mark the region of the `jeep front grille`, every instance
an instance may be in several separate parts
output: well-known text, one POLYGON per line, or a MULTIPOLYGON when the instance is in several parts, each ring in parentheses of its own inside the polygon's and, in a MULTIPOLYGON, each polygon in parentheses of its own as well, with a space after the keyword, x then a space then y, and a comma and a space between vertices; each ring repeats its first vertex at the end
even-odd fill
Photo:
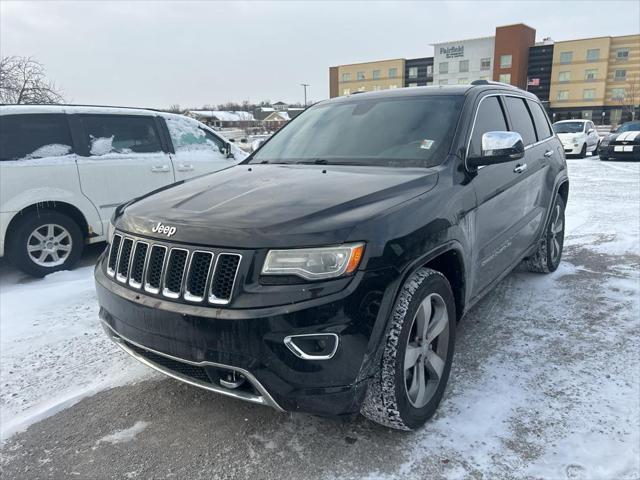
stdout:
POLYGON ((156 242, 117 232, 114 236, 107 259, 107 274, 118 282, 137 290, 142 289, 148 293, 170 299, 192 303, 208 303, 218 305, 228 304, 231 300, 242 256, 238 253, 210 251, 187 246, 156 242))

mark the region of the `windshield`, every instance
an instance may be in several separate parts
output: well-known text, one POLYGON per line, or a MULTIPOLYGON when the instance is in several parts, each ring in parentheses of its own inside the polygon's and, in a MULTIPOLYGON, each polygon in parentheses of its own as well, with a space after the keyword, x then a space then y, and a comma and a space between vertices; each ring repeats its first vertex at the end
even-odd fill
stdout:
POLYGON ((552 126, 556 134, 566 133, 582 133, 584 130, 585 122, 563 122, 561 123, 556 123, 552 126))
POLYGON ((640 122, 629 122, 621 125, 616 131, 616 133, 619 133, 631 131, 640 131, 640 122))
POLYGON ((441 163, 448 151, 464 99, 463 96, 423 96, 398 98, 354 98, 344 102, 320 104, 305 111, 261 148, 249 163, 302 163, 370 165, 408 167, 428 167, 441 163))

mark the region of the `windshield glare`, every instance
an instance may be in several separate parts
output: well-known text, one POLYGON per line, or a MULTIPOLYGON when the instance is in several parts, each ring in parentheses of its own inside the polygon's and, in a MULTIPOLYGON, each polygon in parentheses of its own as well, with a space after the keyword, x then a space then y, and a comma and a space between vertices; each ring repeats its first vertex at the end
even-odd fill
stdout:
POLYGON ((552 126, 556 134, 564 133, 583 133, 585 125, 585 122, 564 122, 562 123, 556 123, 552 126))
POLYGON ((346 164, 413 167, 428 167, 441 163, 448 152, 464 98, 460 96, 420 96, 420 97, 352 99, 340 102, 320 104, 305 111, 261 148, 249 163, 303 163, 346 164))
POLYGON ((631 131, 640 131, 640 122, 627 122, 629 123, 622 124, 616 131, 616 133, 619 133, 631 131))

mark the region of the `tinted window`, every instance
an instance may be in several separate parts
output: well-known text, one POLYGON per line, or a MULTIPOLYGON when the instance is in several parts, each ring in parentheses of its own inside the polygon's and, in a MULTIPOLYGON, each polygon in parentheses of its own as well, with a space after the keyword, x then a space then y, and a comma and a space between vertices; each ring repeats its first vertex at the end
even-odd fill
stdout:
POLYGON ((0 116, 0 160, 7 160, 28 159, 63 156, 72 152, 72 142, 66 117, 62 114, 29 114, 27 115, 6 115, 0 116))
POLYGON ((552 132, 544 112, 539 104, 535 102, 527 101, 529 105, 530 110, 533 117, 536 129, 538 136, 538 140, 542 140, 552 136, 552 132))
POLYGON ((369 98, 352 98, 320 104, 306 110, 280 131, 253 156, 252 163, 270 162, 275 163, 297 163, 320 162, 332 164, 352 164, 403 167, 426 167, 441 163, 448 152, 464 98, 460 96, 443 96, 432 96, 369 98))
POLYGON ((220 152, 223 142, 209 131, 201 127, 199 123, 187 117, 171 117, 166 119, 167 126, 176 152, 183 151, 209 151, 220 152))
POLYGON ((477 112, 475 123, 473 129, 469 152, 468 156, 476 157, 481 155, 481 140, 484 133, 496 131, 508 131, 507 125, 504 116, 498 97, 485 97, 481 102, 477 112))
POLYGON ((81 117, 87 137, 86 139, 90 156, 99 156, 111 153, 124 154, 158 152, 162 151, 153 116, 152 117, 109 115, 89 115, 81 117))
POLYGON ((526 146, 536 142, 536 137, 534 128, 531 117, 524 100, 522 98, 510 97, 505 97, 507 108, 508 109, 512 125, 511 130, 520 133, 526 146))

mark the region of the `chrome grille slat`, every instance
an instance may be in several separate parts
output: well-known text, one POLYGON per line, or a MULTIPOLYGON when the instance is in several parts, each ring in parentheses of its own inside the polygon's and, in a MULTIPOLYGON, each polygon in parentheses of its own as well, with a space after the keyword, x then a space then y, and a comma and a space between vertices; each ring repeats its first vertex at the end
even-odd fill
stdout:
POLYGON ((134 240, 131 238, 125 237, 122 241, 120 251, 118 256, 116 274, 116 279, 124 284, 127 280, 129 272, 134 240))
POLYGON ((106 270, 108 275, 131 289, 139 290, 174 301, 195 304, 227 305, 231 302, 242 258, 242 254, 220 250, 214 247, 204 249, 158 239, 138 237, 116 230, 106 262, 106 270))

